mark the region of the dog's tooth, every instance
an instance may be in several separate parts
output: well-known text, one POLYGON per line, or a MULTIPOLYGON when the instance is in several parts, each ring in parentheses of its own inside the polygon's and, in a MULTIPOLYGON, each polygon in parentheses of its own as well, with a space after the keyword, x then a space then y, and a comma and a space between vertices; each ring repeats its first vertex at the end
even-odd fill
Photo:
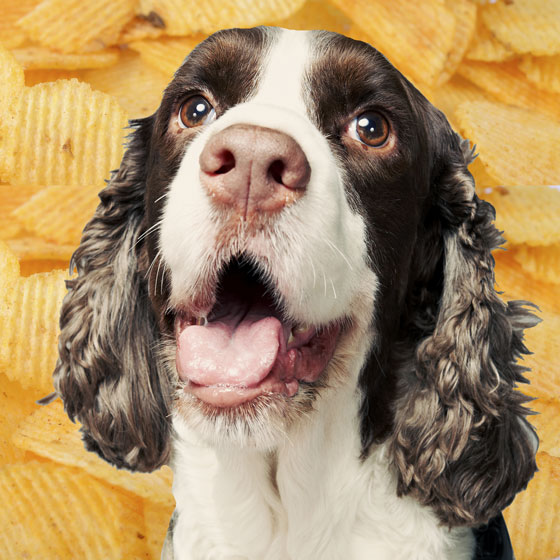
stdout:
POLYGON ((290 330, 290 334, 288 339, 287 344, 288 345, 294 341, 295 339, 293 331, 293 330, 294 329, 290 330))
POLYGON ((207 317, 199 317, 195 319, 195 324, 199 326, 206 326, 208 323, 207 317))
POLYGON ((306 323, 302 323, 304 324, 300 324, 293 327, 292 332, 297 335, 306 332, 310 329, 310 325, 306 323))

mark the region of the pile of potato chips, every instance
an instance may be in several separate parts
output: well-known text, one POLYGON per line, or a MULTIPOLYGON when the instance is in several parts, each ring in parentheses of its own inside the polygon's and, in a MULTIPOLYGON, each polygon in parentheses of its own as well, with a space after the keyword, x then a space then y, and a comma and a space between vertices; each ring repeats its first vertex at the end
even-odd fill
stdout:
POLYGON ((65 416, 60 401, 41 408, 34 401, 52 392, 51 374, 57 357, 58 316, 69 259, 79 242, 82 228, 94 211, 103 182, 120 163, 127 119, 149 115, 157 108, 164 87, 189 51, 209 33, 224 27, 270 24, 299 29, 330 29, 371 43, 384 53, 436 105, 444 110, 455 129, 476 144, 480 157, 470 166, 480 195, 497 207, 497 226, 506 231, 507 251, 497 251, 497 285, 507 299, 528 299, 539 305, 543 322, 527 334, 527 344, 534 354, 525 360, 532 384, 522 390, 539 398, 532 407, 541 414, 531 418, 542 438, 537 458, 540 472, 505 513, 518 560, 547 560, 560 555, 560 375, 556 366, 560 355, 560 189, 543 185, 560 185, 560 2, 556 0, 391 0, 225 0, 91 0, 0 0, 0 403, 0 547, 3 559, 157 559, 173 506, 170 471, 166 467, 153 474, 134 474, 117 470, 83 449, 77 429, 65 416))

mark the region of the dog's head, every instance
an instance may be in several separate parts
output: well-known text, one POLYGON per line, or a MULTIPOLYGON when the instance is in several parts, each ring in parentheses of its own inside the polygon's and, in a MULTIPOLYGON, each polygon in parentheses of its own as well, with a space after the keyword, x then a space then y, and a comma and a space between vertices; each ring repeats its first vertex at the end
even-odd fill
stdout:
POLYGON ((524 398, 512 388, 523 378, 515 360, 524 349, 520 334, 533 320, 518 304, 503 304, 495 293, 491 252, 502 240, 492 224, 493 208, 477 198, 467 166, 472 155, 441 114, 374 48, 333 33, 261 29, 220 31, 196 47, 176 73, 155 115, 137 121, 119 171, 115 171, 74 257, 79 277, 72 281, 62 309, 60 353, 54 382, 70 416, 83 422, 86 445, 119 466, 149 471, 168 460, 171 413, 212 442, 273 448, 311 412, 324 391, 353 390, 360 403, 360 425, 364 456, 374 442, 389 440, 401 492, 414 493, 451 524, 481 522, 508 503, 535 470, 528 431, 521 426, 524 398))

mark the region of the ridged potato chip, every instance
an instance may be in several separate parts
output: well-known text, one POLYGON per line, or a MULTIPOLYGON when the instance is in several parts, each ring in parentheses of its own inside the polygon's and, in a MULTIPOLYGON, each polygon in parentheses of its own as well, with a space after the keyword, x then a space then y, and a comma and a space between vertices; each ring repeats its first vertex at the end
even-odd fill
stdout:
POLYGON ((168 82, 170 81, 174 73, 182 63, 186 57, 206 36, 201 35, 196 35, 191 37, 177 38, 165 38, 154 40, 136 41, 129 44, 130 48, 139 53, 143 61, 158 71, 163 72, 168 82))
POLYGON ((132 41, 157 38, 163 34, 165 30, 164 26, 158 22, 157 26, 147 18, 135 17, 123 27, 117 41, 118 44, 126 44, 132 41))
POLYGON ((28 13, 17 22, 18 26, 34 41, 44 46, 67 53, 78 52, 85 50, 99 50, 115 42, 123 26, 134 17, 135 0, 99 0, 85 3, 81 0, 43 0, 35 9, 28 13))
POLYGON ((527 417, 537 431, 540 441, 539 450, 547 453, 555 457, 560 457, 560 400, 556 399, 542 399, 533 400, 530 404, 530 408, 539 414, 527 417))
POLYGON ((33 86, 45 82, 53 82, 59 80, 70 80, 74 78, 78 79, 82 81, 82 71, 76 70, 42 69, 35 70, 25 70, 25 86, 33 86))
POLYGON ((27 277, 37 273, 50 272, 56 269, 61 270, 69 270, 69 259, 29 259, 20 261, 20 275, 23 277, 27 277))
POLYGON ((500 187, 483 191, 478 194, 493 205, 497 210, 496 223, 498 229, 505 231, 505 237, 511 244, 526 244, 532 246, 549 245, 560 242, 560 191, 552 187, 542 186, 525 187, 521 186, 513 187, 500 187))
POLYGON ((98 193, 104 186, 51 186, 43 189, 13 211, 12 215, 30 232, 47 240, 53 241, 62 245, 67 244, 77 246, 79 244, 84 226, 84 216, 92 216, 99 203, 98 193))
POLYGON ((144 517, 146 529, 146 545, 153 559, 160 559, 162 548, 170 521, 174 508, 172 504, 166 505, 154 503, 145 500, 144 505, 144 517))
POLYGON ((12 53, 18 62, 22 65, 25 70, 40 69, 65 69, 100 68, 109 66, 114 64, 118 61, 119 55, 118 49, 113 48, 95 52, 89 53, 72 54, 60 53, 41 47, 25 47, 12 50, 12 53))
POLYGON ((479 101, 481 102, 463 102, 456 111, 455 115, 461 134, 476 143, 480 158, 490 175, 497 178, 500 183, 506 185, 532 184, 537 185, 560 184, 560 151, 557 147, 560 143, 560 121, 554 121, 546 116, 527 109, 505 105, 498 103, 479 101))
POLYGON ((64 280, 69 276, 66 271, 53 271, 15 280, 11 293, 0 298, 0 332, 2 336, 2 344, 0 348, 0 371, 4 371, 9 379, 18 382, 37 399, 53 391, 52 374, 57 359, 58 319, 62 300, 66 292, 64 280))
POLYGON ((29 260, 47 260, 64 261, 68 263, 72 255, 76 248, 75 244, 69 245, 62 245, 29 235, 7 239, 6 242, 12 252, 16 254, 20 261, 29 260))
POLYGON ((530 247, 524 245, 518 246, 512 256, 519 262, 523 269, 529 273, 532 277, 548 282, 556 284, 560 284, 560 245, 530 247))
MULTIPOLYGON (((533 109, 544 114, 551 116, 556 120, 560 122, 560 95, 537 89, 527 82, 524 75, 519 69, 516 60, 500 64, 470 61, 463 61, 457 69, 457 73, 493 95, 497 100, 507 104, 533 109)), ((526 184, 527 180, 521 182, 526 184)))
POLYGON ((543 452, 537 454, 537 462, 539 470, 529 484, 527 490, 518 495, 512 505, 504 511, 504 515, 515 552, 515 560, 544 560, 553 559, 560 554, 560 532, 558 528, 560 524, 560 459, 543 452), (540 511, 540 516, 534 513, 540 511))
POLYGON ((270 0, 266 2, 259 0, 240 0, 236 2, 223 2, 223 0, 207 0, 203 3, 186 3, 180 0, 140 0, 138 12, 145 16, 159 17, 164 24, 166 35, 190 35, 196 33, 210 33, 223 28, 240 27, 248 27, 285 18, 294 13, 302 7, 305 0, 270 0))
POLYGON ((109 171, 118 167, 123 154, 124 127, 127 123, 127 115, 114 99, 100 92, 93 91, 89 85, 74 80, 35 85, 20 92, 13 117, 0 124, 0 134, 8 163, 8 177, 11 183, 23 183, 48 185, 99 184, 109 176, 109 171))
POLYGON ((110 67, 96 70, 83 71, 82 79, 87 82, 95 89, 111 95, 115 97, 131 118, 138 118, 150 115, 159 107, 163 92, 169 81, 170 75, 146 63, 135 51, 124 51, 121 56, 118 63, 110 67))
POLYGON ((108 484, 119 487, 142 497, 161 504, 166 508, 173 507, 174 501, 171 492, 172 473, 169 467, 164 467, 153 473, 134 473, 111 466, 95 454, 85 450, 79 431, 79 424, 71 422, 65 412, 61 401, 55 401, 50 404, 42 407, 20 424, 13 434, 13 442, 18 448, 69 466, 78 467, 95 477, 103 480, 108 484))
POLYGON ((42 0, 19 0, 16 2, 13 0, 0 0, 0 45, 11 49, 19 46, 25 41, 26 37, 25 33, 14 25, 17 21, 36 6, 42 0))
POLYGON ((26 464, 11 465, 0 469, 0 526, 10 528, 0 532, 0 548, 9 559, 23 558, 47 560, 58 560, 62 558, 73 558, 83 560, 117 560, 147 558, 141 504, 137 498, 110 488, 81 471, 52 463, 30 462, 26 464))
POLYGON ((484 5, 480 10, 481 18, 490 31, 503 43, 517 53, 526 53, 531 52, 536 55, 545 55, 558 53, 560 49, 560 3, 556 0, 517 0, 509 2, 502 2, 484 5))
POLYGON ((501 62, 512 58, 515 54, 512 49, 500 42, 496 37, 484 24, 480 18, 478 18, 476 30, 472 41, 464 57, 470 60, 490 62, 501 62))
POLYGON ((452 49, 455 32, 455 17, 443 3, 437 0, 430 0, 420 3, 398 0, 388 3, 383 0, 333 0, 334 4, 349 17, 356 21, 362 33, 355 38, 366 40, 386 55, 389 60, 416 83, 432 86, 436 83, 444 69, 448 56, 452 49), (421 44, 422 56, 417 56, 421 44), (376 22, 371 27, 368 22, 376 22))
POLYGON ((289 29, 297 29, 301 30, 312 29, 326 30, 346 34, 350 31, 352 24, 352 20, 341 11, 332 5, 322 0, 307 0, 302 8, 287 18, 276 22, 273 25, 289 29))
POLYGON ((560 54, 552 56, 544 57, 534 57, 530 55, 525 56, 518 65, 520 69, 531 82, 539 88, 558 93, 560 93, 560 54))
POLYGON ((12 214, 12 210, 23 204, 43 187, 32 185, 20 185, 16 186, 4 184, 0 184, 0 239, 8 239, 24 233, 23 226, 12 214))

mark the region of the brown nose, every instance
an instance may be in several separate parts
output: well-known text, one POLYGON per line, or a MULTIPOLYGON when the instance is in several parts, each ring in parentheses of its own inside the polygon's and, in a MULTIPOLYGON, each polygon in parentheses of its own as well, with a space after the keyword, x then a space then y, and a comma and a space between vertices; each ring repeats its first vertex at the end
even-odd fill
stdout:
POLYGON ((303 195, 310 178, 310 166, 302 149, 294 139, 279 131, 256 126, 240 124, 226 128, 209 139, 199 158, 201 183, 215 202, 230 206, 245 219, 256 212, 273 213, 292 203, 303 195))

